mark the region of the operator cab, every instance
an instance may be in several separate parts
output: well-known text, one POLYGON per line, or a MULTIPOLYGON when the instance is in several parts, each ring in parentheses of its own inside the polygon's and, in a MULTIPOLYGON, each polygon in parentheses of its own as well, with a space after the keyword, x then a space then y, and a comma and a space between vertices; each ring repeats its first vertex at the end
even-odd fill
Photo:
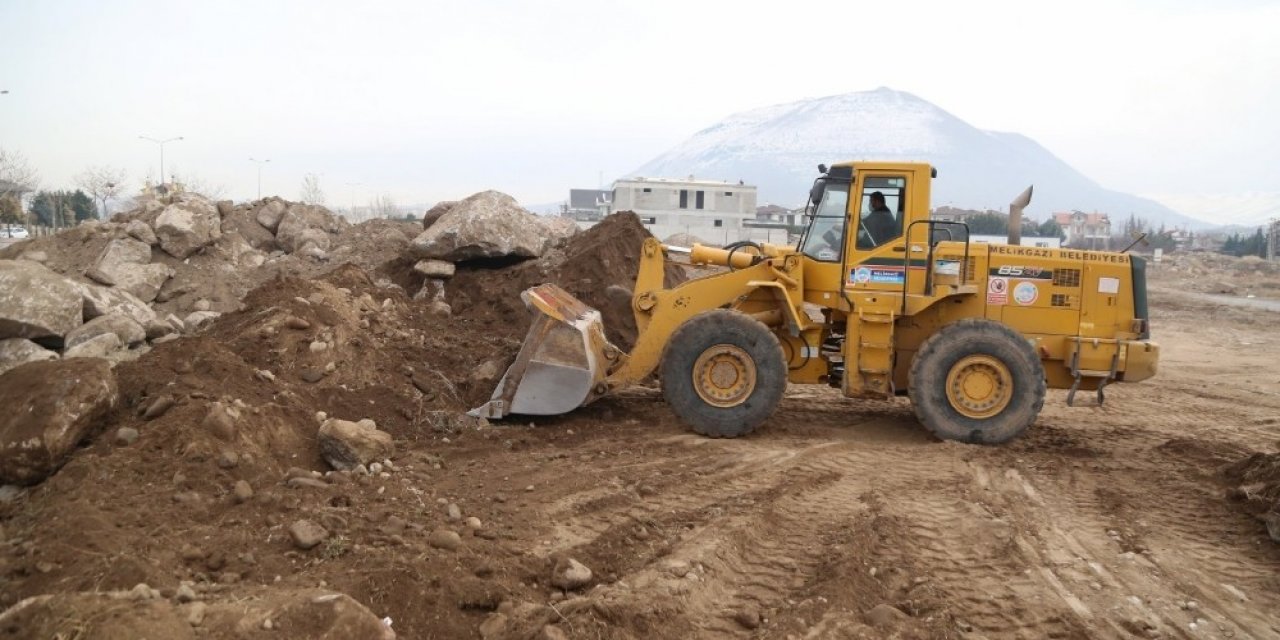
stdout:
POLYGON ((825 165, 820 165, 821 176, 815 181, 810 194, 810 224, 799 245, 800 252, 820 262, 841 263, 841 250, 845 245, 847 222, 855 215, 857 220, 857 241, 855 246, 858 251, 872 251, 902 237, 906 213, 908 175, 865 175, 861 181, 855 181, 852 166, 837 166, 827 171, 825 165), (853 207, 850 202, 851 190, 855 194, 853 207))

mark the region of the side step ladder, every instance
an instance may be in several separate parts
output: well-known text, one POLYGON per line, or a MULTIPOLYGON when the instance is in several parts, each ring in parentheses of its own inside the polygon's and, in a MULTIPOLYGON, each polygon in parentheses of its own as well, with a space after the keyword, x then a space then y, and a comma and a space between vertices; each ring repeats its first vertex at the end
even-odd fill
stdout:
POLYGON ((1075 396, 1084 378, 1095 378, 1099 380, 1096 392, 1096 406, 1102 406, 1105 402, 1105 395, 1104 390, 1107 385, 1116 379, 1120 355, 1121 344, 1118 340, 1110 339, 1073 337, 1068 339, 1076 343, 1071 355, 1069 366, 1069 370, 1073 378, 1073 383, 1069 390, 1067 397, 1067 405, 1074 407, 1075 396), (1081 369, 1080 364, 1080 354, 1087 343, 1096 349, 1105 344, 1111 345, 1114 349, 1111 354, 1109 370, 1105 369, 1081 369))
POLYGON ((860 310, 857 315, 856 326, 850 326, 850 332, 857 335, 847 335, 846 340, 853 339, 857 349, 855 362, 856 372, 846 371, 846 395, 854 396, 890 398, 896 394, 893 381, 893 365, 895 349, 894 327, 896 318, 893 311, 882 312, 860 310))

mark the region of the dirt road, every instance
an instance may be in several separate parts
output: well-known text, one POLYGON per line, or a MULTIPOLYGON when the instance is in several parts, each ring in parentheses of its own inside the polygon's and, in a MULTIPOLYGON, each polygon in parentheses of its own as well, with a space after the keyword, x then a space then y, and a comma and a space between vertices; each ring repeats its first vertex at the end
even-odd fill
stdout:
MULTIPOLYGON (((1067 408, 1063 392, 1053 392, 1041 419, 1028 435, 1009 446, 983 448, 934 441, 918 426, 904 401, 886 405, 845 400, 832 390, 794 388, 766 430, 748 440, 716 441, 683 434, 653 392, 640 391, 597 407, 610 431, 573 447, 536 479, 568 473, 579 487, 540 504, 537 553, 565 552, 595 567, 612 581, 595 595, 609 604, 598 628, 573 629, 588 638, 624 620, 638 637, 747 636, 759 613, 764 637, 837 637, 866 632, 867 611, 884 602, 910 614, 909 635, 1016 637, 1280 637, 1280 547, 1268 540, 1260 524, 1230 507, 1214 472, 1251 449, 1271 450, 1280 441, 1280 372, 1258 347, 1270 335, 1270 326, 1184 300, 1156 323, 1166 353, 1158 383, 1113 387, 1103 408, 1067 408), (614 449, 618 462, 592 465, 581 460, 597 447, 614 449), (630 450, 606 443, 619 437, 630 450)), ((539 427, 538 434, 586 425, 593 417, 577 416, 562 426, 539 427)))

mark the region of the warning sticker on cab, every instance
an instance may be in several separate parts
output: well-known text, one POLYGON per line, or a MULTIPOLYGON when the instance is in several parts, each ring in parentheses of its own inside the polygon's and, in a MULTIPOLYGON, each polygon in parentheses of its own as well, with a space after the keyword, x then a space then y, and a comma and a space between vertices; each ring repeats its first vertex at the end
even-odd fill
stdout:
POLYGON ((990 277, 988 281, 987 294, 987 305, 1006 305, 1008 302, 1008 278, 1002 277, 990 277))

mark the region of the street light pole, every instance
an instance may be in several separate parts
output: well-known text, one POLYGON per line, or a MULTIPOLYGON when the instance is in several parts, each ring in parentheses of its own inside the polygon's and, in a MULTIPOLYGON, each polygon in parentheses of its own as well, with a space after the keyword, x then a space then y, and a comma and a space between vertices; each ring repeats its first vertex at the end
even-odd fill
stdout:
POLYGON ((257 199, 261 200, 261 186, 262 168, 263 164, 271 162, 270 158, 263 160, 257 160, 251 157, 248 160, 257 164, 258 169, 257 176, 257 199))
POLYGON ((160 185, 165 185, 164 159, 164 145, 169 142, 178 141, 185 139, 181 136, 160 140, 146 136, 139 135, 139 138, 150 141, 159 145, 160 151, 160 185))

